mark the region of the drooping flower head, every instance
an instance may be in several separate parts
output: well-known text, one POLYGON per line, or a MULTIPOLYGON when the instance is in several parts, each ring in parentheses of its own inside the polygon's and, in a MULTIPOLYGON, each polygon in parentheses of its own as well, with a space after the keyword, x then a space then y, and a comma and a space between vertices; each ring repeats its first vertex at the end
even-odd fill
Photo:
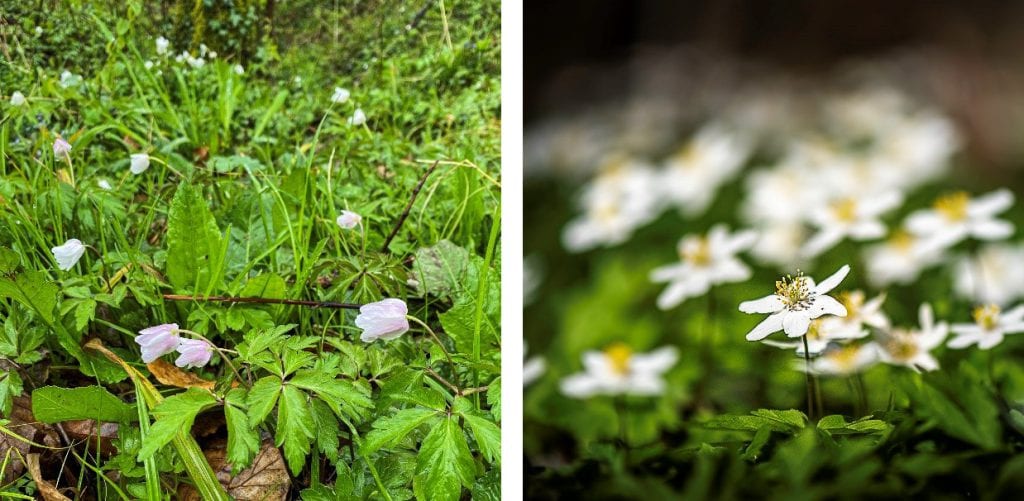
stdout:
POLYGON ((405 302, 399 299, 389 298, 377 302, 366 304, 360 307, 360 311, 355 320, 355 324, 364 331, 359 338, 365 342, 371 342, 378 339, 390 340, 398 337, 410 329, 409 322, 406 316, 408 312, 405 302))
POLYGON ((140 174, 148 169, 150 165, 150 160, 148 154, 144 153, 138 153, 130 155, 130 172, 133 174, 140 174))
POLYGON ((175 361, 176 366, 184 368, 204 367, 209 361, 213 350, 211 345, 205 340, 196 339, 180 338, 176 350, 181 354, 175 361))
POLYGON ((348 124, 352 126, 360 126, 366 123, 367 117, 363 110, 358 107, 353 113, 353 114, 348 120, 348 124))
POLYGON ((664 392, 665 384, 662 375, 676 363, 678 356, 676 349, 670 345, 645 354, 634 353, 630 347, 623 343, 613 343, 603 351, 587 351, 582 356, 584 372, 571 375, 561 381, 561 390, 565 395, 575 398, 586 398, 597 395, 622 395, 655 396, 664 392))
POLYGON ((341 229, 352 229, 360 224, 362 217, 357 213, 347 210, 342 210, 340 215, 337 217, 336 222, 341 229))
POLYGON ((84 244, 79 239, 69 239, 64 244, 52 248, 51 251, 58 264, 58 268, 64 271, 67 271, 74 267, 84 254, 85 250, 84 244))
POLYGON ((58 137, 54 142, 53 146, 53 150, 55 157, 60 158, 67 157, 72 149, 72 145, 61 137, 58 137))
POLYGON ((340 104, 346 102, 350 96, 350 92, 346 89, 338 87, 335 87, 331 100, 333 103, 340 104))
POLYGON ((15 91, 11 94, 10 101, 11 106, 20 107, 26 104, 26 97, 19 91, 15 91))
POLYGON ((142 360, 147 364, 166 354, 173 352, 178 348, 180 339, 178 335, 179 328, 176 323, 170 323, 147 328, 139 331, 140 335, 135 337, 135 342, 140 345, 142 356, 142 360))
POLYGON ((767 313, 771 314, 746 335, 748 341, 758 341, 777 331, 782 330, 790 337, 799 337, 807 333, 811 320, 827 314, 839 316, 844 316, 848 313, 842 304, 827 294, 843 280, 850 270, 849 265, 845 265, 820 284, 815 285, 814 280, 798 272, 797 276, 788 276, 776 282, 776 293, 759 299, 740 303, 739 310, 745 313, 767 313))

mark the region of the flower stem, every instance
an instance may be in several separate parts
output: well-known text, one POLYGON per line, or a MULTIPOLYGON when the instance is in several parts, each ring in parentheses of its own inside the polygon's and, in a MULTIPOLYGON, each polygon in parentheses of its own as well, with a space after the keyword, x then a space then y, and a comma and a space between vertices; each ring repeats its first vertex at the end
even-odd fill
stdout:
POLYGON ((431 335, 433 339, 442 351, 447 359, 452 368, 453 372, 455 371, 455 365, 450 355, 436 334, 426 323, 419 319, 408 314, 406 318, 425 328, 426 331, 431 335))
POLYGON ((808 418, 810 419, 814 419, 814 409, 815 411, 814 400, 813 381, 811 372, 809 347, 806 333, 802 338, 804 347, 805 368, 807 396, 808 418))

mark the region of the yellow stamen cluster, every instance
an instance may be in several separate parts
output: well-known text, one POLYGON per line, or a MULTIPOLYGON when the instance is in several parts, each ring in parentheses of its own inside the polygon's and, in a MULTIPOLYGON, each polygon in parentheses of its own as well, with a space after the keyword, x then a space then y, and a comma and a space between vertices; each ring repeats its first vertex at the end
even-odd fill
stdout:
POLYGON ((858 354, 860 350, 859 346, 853 345, 840 348, 830 353, 829 357, 841 368, 848 371, 853 369, 858 354))
POLYGON ((819 340, 822 336, 822 330, 821 328, 824 320, 823 318, 819 318, 811 321, 809 325, 808 330, 806 334, 808 340, 819 340))
POLYGON ((950 221, 957 221, 965 219, 967 215, 967 210, 970 200, 970 196, 965 191, 959 191, 940 196, 934 201, 933 208, 940 213, 950 221))
POLYGON ((686 262, 696 266, 705 266, 711 263, 711 252, 708 238, 698 236, 696 240, 689 240, 679 247, 680 258, 686 262))
POLYGON ((889 239, 890 244, 891 244, 902 251, 908 251, 913 248, 914 238, 908 231, 901 229, 896 229, 891 235, 889 239))
POLYGON ((776 295, 780 297, 786 306, 791 309, 804 309, 807 305, 804 303, 811 298, 812 292, 806 277, 798 270, 797 276, 788 275, 775 283, 776 287, 776 295))
POLYGON ((633 351, 628 345, 620 342, 616 342, 608 346, 604 351, 604 353, 610 363, 612 370, 618 374, 623 375, 629 373, 629 364, 633 351))
POLYGON ((859 290, 853 291, 845 291, 839 294, 838 300, 842 303, 847 310, 847 316, 852 317, 856 316, 865 302, 865 294, 859 290))
POLYGON ((838 220, 846 222, 851 222, 856 220, 857 216, 857 204, 855 199, 851 198, 844 198, 832 204, 831 209, 838 220))
POLYGON ((885 349, 895 360, 904 361, 908 360, 917 354, 918 350, 917 344, 913 342, 912 338, 915 334, 900 330, 895 330, 889 334, 885 344, 885 349))
POLYGON ((995 328, 999 319, 1000 308, 994 304, 985 305, 977 307, 973 310, 972 315, 977 324, 987 330, 991 330, 995 328))

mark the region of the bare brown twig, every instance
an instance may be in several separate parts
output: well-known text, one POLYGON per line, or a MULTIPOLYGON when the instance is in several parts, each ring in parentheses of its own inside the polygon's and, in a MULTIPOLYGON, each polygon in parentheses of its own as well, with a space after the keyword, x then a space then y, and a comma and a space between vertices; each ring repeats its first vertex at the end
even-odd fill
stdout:
POLYGON ((162 299, 174 301, 197 301, 216 302, 239 303, 264 304, 278 304, 306 306, 317 308, 359 309, 362 305, 353 303, 349 303, 303 300, 279 299, 251 297, 234 297, 214 296, 204 297, 174 294, 164 294, 162 299))
POLYGON ((430 174, 435 170, 439 163, 439 160, 436 160, 421 177, 418 183, 412 192, 410 199, 403 212, 400 216, 391 232, 386 239, 381 249, 382 252, 388 252, 388 247, 404 223, 409 214, 417 196, 430 174))

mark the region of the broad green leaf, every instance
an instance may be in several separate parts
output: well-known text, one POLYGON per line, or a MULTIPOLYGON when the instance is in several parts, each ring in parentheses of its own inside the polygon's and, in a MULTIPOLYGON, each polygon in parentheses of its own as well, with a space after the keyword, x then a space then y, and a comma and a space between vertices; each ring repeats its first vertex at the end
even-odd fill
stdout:
POLYGON ((274 347, 276 352, 280 352, 280 346, 284 343, 286 338, 284 334, 294 328, 296 324, 288 324, 286 325, 278 326, 268 329, 254 329, 250 331, 243 336, 243 342, 239 344, 237 348, 242 359, 248 361, 256 359, 259 355, 267 353, 274 347))
POLYGON ((335 378, 323 373, 306 370, 298 372, 288 383, 315 393, 340 417, 345 416, 357 418, 365 414, 364 410, 373 408, 373 403, 370 399, 369 393, 359 386, 354 385, 351 381, 335 378))
POLYGON ((121 423, 137 421, 138 415, 135 407, 127 404, 101 386, 92 386, 72 388, 64 388, 53 386, 45 386, 32 391, 32 408, 34 416, 41 422, 52 423, 71 420, 92 419, 99 421, 121 423))
POLYGON ((462 486, 472 487, 475 477, 475 465, 463 431, 458 425, 453 417, 449 416, 431 430, 422 443, 417 459, 417 475, 413 482, 423 483, 420 489, 428 500, 459 500, 462 486))
POLYGON ((742 455, 742 458, 749 461, 756 461, 759 457, 763 448, 767 443, 771 436, 772 431, 770 426, 764 426, 757 431, 742 455))
POLYGON ((251 425, 245 412, 241 407, 245 399, 245 390, 237 388, 232 390, 226 395, 224 408, 228 437, 226 456, 227 462, 232 465, 233 473, 249 467, 253 458, 260 448, 259 431, 251 425))
POLYGON ((53 283, 48 281, 44 272, 38 271, 28 271, 15 274, 8 274, 0 277, 0 298, 9 298, 19 302, 41 316, 46 323, 53 324, 55 317, 55 309, 59 292, 59 288, 53 283))
MULTIPOLYGON (((473 353, 473 346, 475 337, 477 308, 475 299, 466 298, 459 301, 450 309, 438 316, 446 334, 454 341, 457 351, 466 354, 473 353)), ((496 346, 500 336, 499 331, 500 321, 484 313, 481 318, 480 331, 480 337, 482 345, 489 344, 496 346)))
POLYGON ((284 447, 284 454, 293 475, 297 476, 303 469, 314 435, 314 423, 310 409, 307 395, 294 386, 286 384, 282 389, 282 394, 278 412, 277 430, 275 436, 275 445, 284 447))
POLYGON ((5 275, 14 272, 20 265, 20 256, 17 252, 5 247, 0 247, 0 275, 5 275))
POLYGON ((248 280, 239 295, 245 297, 276 298, 285 298, 286 292, 286 283, 280 276, 268 273, 255 276, 248 280))
POLYGON ((413 269, 413 275, 419 283, 418 290, 441 297, 446 297, 458 290, 466 272, 469 259, 469 252, 447 240, 442 240, 433 246, 422 248, 416 251, 413 269))
POLYGON ((168 280, 177 290, 204 293, 208 290, 219 288, 222 269, 222 238, 214 218, 200 190, 183 181, 179 186, 171 203, 168 219, 167 241, 168 245, 166 269, 168 280))
POLYGON ((702 425, 707 428, 748 431, 757 431, 766 426, 773 431, 790 433, 794 433, 805 426, 806 416, 797 410, 788 410, 784 411, 763 409, 752 412, 752 415, 736 415, 724 414, 712 417, 702 425))
POLYGON ((312 399, 310 403, 311 412, 315 425, 315 442, 319 451, 333 463, 338 462, 339 438, 341 428, 333 410, 323 400, 317 399, 312 399))
POLYGON ((501 459, 501 430, 495 423, 482 415, 479 411, 475 410, 469 400, 461 397, 456 400, 455 411, 464 418, 466 424, 472 432, 480 451, 488 462, 500 465, 501 459))
POLYGON ((472 489, 472 494, 471 499, 474 501, 500 501, 501 497, 501 469, 496 467, 491 469, 477 479, 472 489))
POLYGON ((258 380, 249 390, 246 400, 250 425, 254 427, 263 422, 273 409, 276 404, 282 388, 282 381, 278 378, 274 376, 267 376, 258 380))
POLYGON ((188 432, 191 428, 195 418, 202 410, 217 403, 215 397, 208 391, 195 388, 190 388, 184 392, 168 397, 154 407, 151 413, 156 419, 150 429, 146 440, 139 451, 138 457, 139 461, 144 461, 154 455, 160 448, 174 440, 179 431, 188 432))
POLYGON ((364 437, 361 452, 365 457, 380 449, 386 447, 392 447, 415 429, 439 415, 435 410, 414 407, 400 410, 392 416, 378 419, 373 423, 373 429, 364 437))
POLYGON ((0 375, 0 416, 5 417, 10 417, 12 409, 13 397, 20 396, 23 391, 23 383, 17 372, 13 371, 8 371, 0 375))

